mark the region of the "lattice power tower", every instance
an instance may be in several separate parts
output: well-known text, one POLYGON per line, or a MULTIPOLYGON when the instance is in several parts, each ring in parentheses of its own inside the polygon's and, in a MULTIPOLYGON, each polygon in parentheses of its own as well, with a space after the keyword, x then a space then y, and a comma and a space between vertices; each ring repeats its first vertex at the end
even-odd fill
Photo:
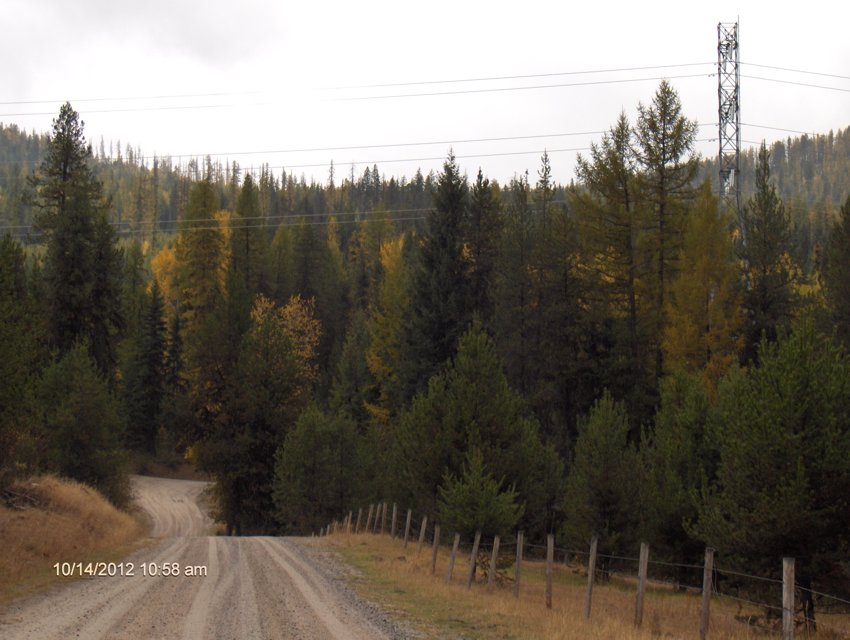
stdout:
MULTIPOLYGON (((737 215, 739 227, 743 235, 743 226, 741 218, 740 167, 741 134, 740 113, 740 71, 738 25, 737 23, 718 23, 718 92, 719 114, 719 188, 721 208, 727 210, 731 208, 737 215)), ((742 234, 741 241, 746 241, 742 234)))

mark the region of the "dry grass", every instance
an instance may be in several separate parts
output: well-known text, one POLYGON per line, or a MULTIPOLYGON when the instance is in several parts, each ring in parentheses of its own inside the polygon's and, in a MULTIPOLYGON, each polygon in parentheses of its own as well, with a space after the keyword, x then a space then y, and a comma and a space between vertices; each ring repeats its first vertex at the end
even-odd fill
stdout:
MULTIPOLYGON (((635 598, 633 583, 612 579, 610 584, 595 584, 591 619, 587 623, 583 618, 586 578, 578 567, 555 566, 553 580, 553 609, 545 608, 545 581, 543 563, 524 562, 520 598, 514 597, 511 583, 489 590, 480 582, 468 590, 465 585, 469 559, 468 553, 458 556, 451 585, 444 584, 450 549, 440 547, 435 577, 430 574, 431 548, 424 549, 417 558, 415 540, 405 551, 400 541, 384 536, 338 534, 312 540, 312 544, 340 554, 357 571, 352 586, 366 597, 379 602, 406 620, 427 638, 512 639, 549 639, 558 640, 603 639, 645 640, 659 638, 698 639, 700 599, 698 594, 676 592, 666 587, 649 588, 645 600, 643 623, 640 629, 634 628, 635 598)), ((713 599, 709 638, 713 640, 737 640, 766 637, 764 630, 749 626, 740 620, 761 611, 741 609, 734 603, 713 599)), ((828 620, 822 616, 823 632, 807 635, 800 630, 800 637, 813 638, 849 637, 831 633, 827 626, 848 628, 846 616, 835 616, 828 620)))
POLYGON ((0 503, 0 602, 31 593, 59 581, 52 566, 57 562, 82 562, 114 560, 123 556, 144 534, 144 527, 139 518, 117 510, 96 491, 79 483, 50 476, 43 476, 20 482, 10 487, 15 497, 13 507, 0 503))

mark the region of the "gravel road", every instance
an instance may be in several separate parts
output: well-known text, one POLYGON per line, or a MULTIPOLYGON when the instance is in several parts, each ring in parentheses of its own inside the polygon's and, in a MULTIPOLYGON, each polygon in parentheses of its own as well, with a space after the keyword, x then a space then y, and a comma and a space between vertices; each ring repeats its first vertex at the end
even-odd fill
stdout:
POLYGON ((332 565, 323 561, 320 555, 300 545, 296 539, 268 537, 216 537, 207 535, 211 523, 196 503, 206 483, 143 477, 133 478, 139 505, 150 514, 155 544, 124 559, 123 565, 104 567, 104 572, 124 575, 87 576, 30 599, 13 603, 0 612, 0 637, 5 640, 96 639, 122 640, 149 639, 205 640, 210 639, 329 639, 338 640, 406 638, 411 635, 386 617, 378 607, 362 601, 344 587, 332 565))

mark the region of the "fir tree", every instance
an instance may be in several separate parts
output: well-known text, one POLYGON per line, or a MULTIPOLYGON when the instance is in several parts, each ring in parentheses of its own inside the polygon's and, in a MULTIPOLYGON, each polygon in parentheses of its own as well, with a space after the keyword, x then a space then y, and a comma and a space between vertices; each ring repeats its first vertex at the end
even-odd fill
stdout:
POLYGON ((455 351, 458 339, 470 322, 467 264, 463 254, 463 227, 467 204, 467 181, 461 174, 452 152, 444 164, 434 196, 434 209, 428 213, 426 230, 420 241, 411 281, 411 304, 412 316, 407 344, 411 354, 405 360, 405 379, 408 397, 418 390, 424 389, 428 379, 451 358, 455 351))
POLYGON ((114 365, 117 334, 123 323, 120 302, 120 288, 122 261, 115 232, 107 218, 107 206, 101 182, 97 180, 89 164, 92 153, 83 136, 83 123, 69 103, 65 103, 54 121, 46 157, 31 182, 35 190, 35 205, 39 210, 38 223, 46 239, 45 277, 48 291, 50 344, 62 355, 68 351, 80 340, 84 340, 102 375, 109 373, 114 365))
POLYGON ((796 269, 792 257, 792 232, 788 215, 770 179, 770 155, 762 143, 756 173, 756 191, 744 207, 742 235, 745 241, 742 251, 746 271, 747 287, 744 297, 744 306, 746 317, 743 362, 754 360, 757 355, 757 346, 764 335, 770 342, 777 339, 779 328, 790 324, 795 298, 795 279, 796 269))
POLYGON ((847 349, 850 349, 850 267, 850 200, 849 196, 840 210, 840 218, 833 228, 826 246, 823 273, 823 282, 826 298, 837 334, 847 349))

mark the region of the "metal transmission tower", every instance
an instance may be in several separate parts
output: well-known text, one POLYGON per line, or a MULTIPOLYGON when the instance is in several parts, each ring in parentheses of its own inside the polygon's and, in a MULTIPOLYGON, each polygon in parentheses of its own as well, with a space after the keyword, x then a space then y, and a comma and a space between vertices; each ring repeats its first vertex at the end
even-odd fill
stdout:
POLYGON ((740 121, 740 77, 738 23, 718 23, 718 87, 719 121, 719 178, 721 206, 726 209, 731 208, 735 211, 742 235, 741 242, 745 241, 741 216, 740 173, 741 128, 740 121))

